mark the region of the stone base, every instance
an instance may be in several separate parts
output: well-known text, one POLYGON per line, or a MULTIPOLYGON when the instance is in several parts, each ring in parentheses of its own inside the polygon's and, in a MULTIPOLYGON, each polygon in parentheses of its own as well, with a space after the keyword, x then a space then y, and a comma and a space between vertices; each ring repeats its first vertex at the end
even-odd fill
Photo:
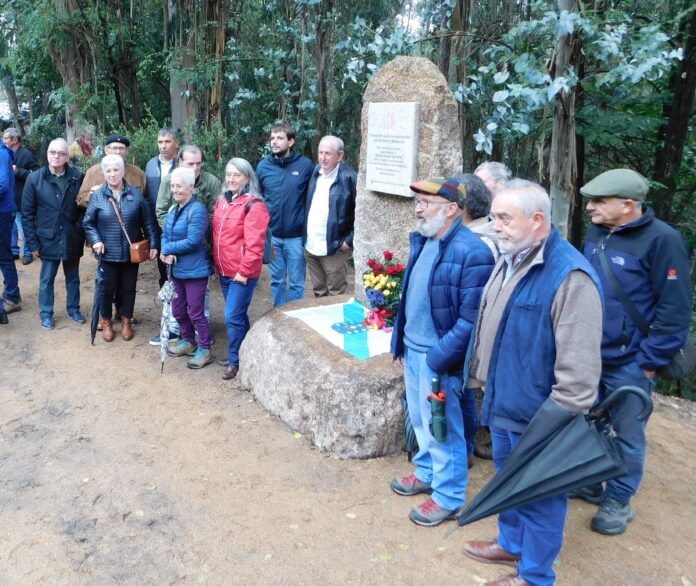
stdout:
POLYGON ((250 391, 267 411, 283 420, 288 426, 309 438, 318 450, 336 458, 367 458, 399 452, 404 444, 403 421, 400 397, 404 390, 402 369, 393 363, 391 355, 385 354, 361 361, 335 346, 301 321, 287 316, 284 311, 314 306, 348 302, 349 295, 329 298, 301 300, 270 311, 257 321, 245 338, 240 354, 240 385, 250 391))

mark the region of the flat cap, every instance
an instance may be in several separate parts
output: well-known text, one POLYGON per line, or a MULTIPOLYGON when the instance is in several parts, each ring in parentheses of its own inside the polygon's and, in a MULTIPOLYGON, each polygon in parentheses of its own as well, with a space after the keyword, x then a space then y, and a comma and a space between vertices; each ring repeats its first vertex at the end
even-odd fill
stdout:
POLYGON ((417 182, 410 185, 410 189, 417 193, 441 196, 456 204, 463 209, 466 201, 466 189, 464 184, 460 179, 453 177, 434 177, 429 179, 417 182))
POLYGON ((106 146, 112 143, 119 143, 123 144, 127 147, 131 146, 130 145, 130 141, 122 134, 116 133, 117 134, 112 134, 106 137, 104 145, 106 146))
POLYGON ((640 201, 644 201, 649 190, 649 183, 642 175, 631 169, 616 169, 602 173, 580 189, 581 194, 590 198, 611 197, 615 197, 640 201))

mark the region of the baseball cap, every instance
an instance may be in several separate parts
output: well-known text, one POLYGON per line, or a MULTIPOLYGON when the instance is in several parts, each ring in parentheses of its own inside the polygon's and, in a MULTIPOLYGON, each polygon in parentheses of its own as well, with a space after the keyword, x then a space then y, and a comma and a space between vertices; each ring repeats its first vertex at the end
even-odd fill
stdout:
POLYGON ((458 178, 449 176, 451 177, 435 177, 414 183, 410 185, 410 189, 417 193, 441 196, 452 202, 456 203, 460 208, 464 208, 466 197, 466 189, 464 184, 458 178))

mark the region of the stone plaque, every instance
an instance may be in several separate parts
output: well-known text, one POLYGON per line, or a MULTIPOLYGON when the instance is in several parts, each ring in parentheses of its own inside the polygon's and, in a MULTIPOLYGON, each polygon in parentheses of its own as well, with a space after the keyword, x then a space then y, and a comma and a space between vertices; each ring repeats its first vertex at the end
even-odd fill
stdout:
POLYGON ((418 124, 419 102, 374 102, 369 104, 367 141, 366 188, 372 191, 410 197, 414 196, 409 187, 416 179, 416 165, 418 146, 418 124))

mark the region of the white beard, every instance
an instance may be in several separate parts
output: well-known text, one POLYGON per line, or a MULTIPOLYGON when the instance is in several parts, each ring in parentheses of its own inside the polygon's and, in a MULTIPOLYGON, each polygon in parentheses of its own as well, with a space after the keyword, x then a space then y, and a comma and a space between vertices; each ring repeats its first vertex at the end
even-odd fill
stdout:
POLYGON ((446 208, 442 207, 437 215, 431 218, 417 218, 416 230, 422 235, 428 238, 432 238, 438 234, 443 229, 447 221, 446 208))

